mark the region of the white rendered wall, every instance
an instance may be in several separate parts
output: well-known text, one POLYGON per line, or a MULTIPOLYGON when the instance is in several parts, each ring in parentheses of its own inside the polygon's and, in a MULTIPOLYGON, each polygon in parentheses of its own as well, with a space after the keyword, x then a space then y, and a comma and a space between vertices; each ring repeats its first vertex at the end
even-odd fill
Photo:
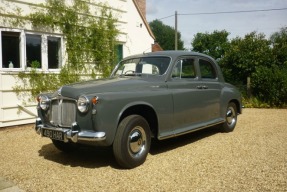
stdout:
MULTIPOLYGON (((105 3, 109 5, 113 8, 113 13, 118 19, 117 27, 120 31, 120 34, 117 39, 119 43, 123 44, 123 56, 125 57, 133 54, 137 54, 151 51, 151 47, 154 42, 154 40, 147 28, 145 23, 132 0, 93 0, 89 8, 94 11, 96 16, 99 12, 95 10, 99 7, 99 3, 105 3)), ((0 127, 3 127, 31 123, 35 123, 36 106, 35 102, 29 103, 23 103, 27 98, 17 96, 13 88, 17 82, 16 80, 17 72, 26 70, 24 65, 22 68, 18 69, 0 69, 0 127)), ((25 14, 29 13, 37 8, 41 8, 40 3, 45 3, 47 0, 0 0, 0 28, 25 31, 38 32, 43 32, 43 31, 31 28, 31 24, 16 28, 10 25, 6 18, 10 13, 15 12, 16 7, 21 8, 21 14, 25 14)), ((60 35, 59 31, 50 32, 49 33, 60 35)), ((0 60, 0 66, 2 66, 2 60, 0 60)))

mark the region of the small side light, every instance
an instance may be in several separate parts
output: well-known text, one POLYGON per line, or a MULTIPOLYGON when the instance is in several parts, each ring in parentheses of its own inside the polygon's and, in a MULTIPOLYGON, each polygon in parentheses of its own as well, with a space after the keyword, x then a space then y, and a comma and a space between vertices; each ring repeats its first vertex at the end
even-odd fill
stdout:
POLYGON ((91 101, 95 106, 99 101, 99 98, 96 96, 92 98, 91 101))

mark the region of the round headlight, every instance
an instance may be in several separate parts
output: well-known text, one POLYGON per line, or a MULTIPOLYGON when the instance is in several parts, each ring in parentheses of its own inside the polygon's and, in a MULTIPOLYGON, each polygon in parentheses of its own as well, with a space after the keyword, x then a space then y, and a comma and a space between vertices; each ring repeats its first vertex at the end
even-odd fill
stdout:
POLYGON ((83 113, 87 111, 89 107, 89 101, 87 97, 85 96, 80 96, 77 102, 77 106, 79 111, 83 113))
POLYGON ((41 109, 44 110, 48 110, 50 103, 50 99, 46 96, 43 95, 39 97, 39 104, 41 109))

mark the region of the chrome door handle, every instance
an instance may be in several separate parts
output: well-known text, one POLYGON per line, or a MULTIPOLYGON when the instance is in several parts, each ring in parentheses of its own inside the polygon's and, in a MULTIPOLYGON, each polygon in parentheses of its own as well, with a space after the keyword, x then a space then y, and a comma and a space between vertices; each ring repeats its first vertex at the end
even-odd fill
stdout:
POLYGON ((200 85, 195 88, 200 89, 208 89, 208 86, 202 85, 204 86, 200 85))

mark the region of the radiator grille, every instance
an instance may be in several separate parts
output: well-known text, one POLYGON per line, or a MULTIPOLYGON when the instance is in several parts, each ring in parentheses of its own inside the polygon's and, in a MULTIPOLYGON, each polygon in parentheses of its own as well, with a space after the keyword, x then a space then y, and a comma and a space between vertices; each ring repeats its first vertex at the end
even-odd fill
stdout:
POLYGON ((51 110, 50 121, 53 125, 63 127, 71 127, 72 123, 75 122, 76 116, 76 104, 74 100, 62 99, 56 99, 51 101, 51 110))

